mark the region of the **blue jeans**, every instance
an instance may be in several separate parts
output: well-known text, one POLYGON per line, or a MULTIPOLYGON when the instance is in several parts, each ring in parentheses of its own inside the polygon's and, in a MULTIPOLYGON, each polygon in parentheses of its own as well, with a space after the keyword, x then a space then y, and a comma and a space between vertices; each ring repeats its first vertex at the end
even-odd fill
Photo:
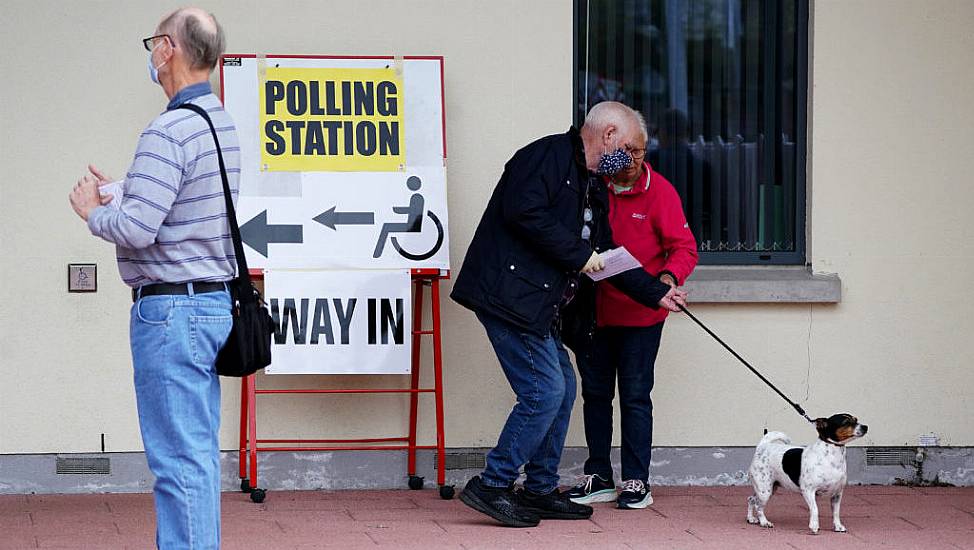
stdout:
POLYGON ((214 358, 227 340, 232 323, 230 297, 227 290, 187 296, 158 295, 141 298, 131 308, 130 335, 139 422, 148 464, 155 477, 154 494, 157 521, 156 544, 160 549, 217 549, 220 545, 220 469, 218 440, 220 420, 220 386, 214 358))
POLYGON ((622 479, 648 481, 652 446, 653 424, 653 408, 651 393, 654 383, 654 367, 663 328, 663 322, 648 327, 601 327, 596 330, 593 353, 586 359, 579 357, 578 364, 582 382, 583 412, 589 457, 584 466, 585 474, 597 474, 606 479, 613 478, 610 457, 613 423, 613 401, 617 376, 620 396, 622 442, 621 455, 622 479))
POLYGON ((559 480, 558 470, 576 391, 574 370, 564 347, 556 335, 536 336, 494 316, 478 313, 478 318, 484 326, 504 373, 517 397, 517 401, 506 422, 496 445, 486 456, 486 468, 482 476, 484 484, 494 487, 508 487, 517 479, 522 465, 526 476, 524 487, 537 494, 546 494, 557 488, 559 480))

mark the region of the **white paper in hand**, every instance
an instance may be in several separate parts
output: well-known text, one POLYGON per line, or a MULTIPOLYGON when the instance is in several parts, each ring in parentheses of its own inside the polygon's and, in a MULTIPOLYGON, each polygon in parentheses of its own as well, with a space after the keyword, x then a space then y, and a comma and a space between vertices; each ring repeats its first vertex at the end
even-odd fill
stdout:
POLYGON ((624 247, 619 247, 600 254, 605 264, 604 269, 598 272, 585 274, 594 280, 598 281, 629 270, 642 267, 639 261, 624 247))
POLYGON ((124 192, 122 186, 123 180, 119 180, 100 186, 99 191, 102 196, 110 194, 114 197, 112 200, 107 206, 114 209, 119 209, 122 198, 124 192))

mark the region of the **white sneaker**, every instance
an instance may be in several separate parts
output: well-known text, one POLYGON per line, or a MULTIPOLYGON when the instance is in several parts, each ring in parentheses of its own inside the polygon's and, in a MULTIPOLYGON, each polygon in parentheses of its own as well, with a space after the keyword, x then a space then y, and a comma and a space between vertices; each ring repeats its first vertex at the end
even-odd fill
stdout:
POLYGON ((650 489, 640 480, 626 480, 623 484, 623 489, 617 499, 617 506, 621 509, 643 509, 649 506, 653 503, 653 498, 650 489))
POLYGON ((567 495, 572 502, 579 504, 588 504, 602 502, 611 502, 615 500, 617 495, 615 485, 611 479, 607 480, 596 474, 579 476, 577 479, 582 480, 576 486, 566 492, 567 495))

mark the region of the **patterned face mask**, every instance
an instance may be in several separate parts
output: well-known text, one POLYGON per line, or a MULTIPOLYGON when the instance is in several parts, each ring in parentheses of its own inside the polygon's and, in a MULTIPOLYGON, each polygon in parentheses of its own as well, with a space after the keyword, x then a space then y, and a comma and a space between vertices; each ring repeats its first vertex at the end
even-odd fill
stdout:
POLYGON ((632 163, 632 159, 628 153, 622 148, 618 148, 610 153, 603 153, 599 160, 597 170, 597 174, 611 176, 629 167, 632 163))

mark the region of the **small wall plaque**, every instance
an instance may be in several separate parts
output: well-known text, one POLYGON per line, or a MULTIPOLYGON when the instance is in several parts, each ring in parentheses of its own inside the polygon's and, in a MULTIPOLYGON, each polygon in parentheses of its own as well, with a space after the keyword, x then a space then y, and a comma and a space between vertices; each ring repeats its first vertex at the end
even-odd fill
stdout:
POLYGON ((68 264, 68 292, 97 292, 97 264, 68 264))

